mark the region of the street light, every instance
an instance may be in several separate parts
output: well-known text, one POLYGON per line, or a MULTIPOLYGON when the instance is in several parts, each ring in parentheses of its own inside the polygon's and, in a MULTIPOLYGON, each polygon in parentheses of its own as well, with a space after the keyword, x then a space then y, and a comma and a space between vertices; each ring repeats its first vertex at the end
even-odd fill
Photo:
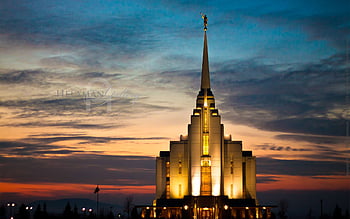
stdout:
POLYGON ((33 210, 33 206, 26 206, 25 209, 26 210, 28 211, 29 218, 31 218, 31 211, 33 210))
POLYGON ((7 205, 10 209, 10 218, 13 219, 14 209, 13 208, 17 205, 14 203, 8 203, 7 205))

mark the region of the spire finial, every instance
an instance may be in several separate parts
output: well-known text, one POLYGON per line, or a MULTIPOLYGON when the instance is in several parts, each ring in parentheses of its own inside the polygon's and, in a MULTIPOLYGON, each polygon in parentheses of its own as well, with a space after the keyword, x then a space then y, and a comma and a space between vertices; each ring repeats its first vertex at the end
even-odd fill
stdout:
POLYGON ((210 85, 209 66, 208 54, 207 39, 206 33, 207 27, 207 16, 202 13, 201 12, 202 17, 204 20, 204 38, 203 55, 202 66, 201 85, 201 89, 210 89, 210 85))
POLYGON ((202 13, 200 13, 202 17, 202 18, 204 21, 204 31, 207 31, 207 23, 208 19, 206 15, 202 13))

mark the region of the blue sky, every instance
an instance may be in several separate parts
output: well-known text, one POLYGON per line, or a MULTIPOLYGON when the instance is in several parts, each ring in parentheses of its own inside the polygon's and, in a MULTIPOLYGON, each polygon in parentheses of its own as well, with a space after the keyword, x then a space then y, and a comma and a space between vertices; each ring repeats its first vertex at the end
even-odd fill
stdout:
MULTIPOLYGON (((152 161, 159 151, 168 149, 169 140, 177 140, 180 133, 186 133, 186 129, 199 87, 203 40, 201 12, 208 15, 208 35, 211 83, 226 132, 243 141, 246 149, 251 149, 258 158, 258 188, 263 193, 283 184, 288 177, 308 177, 311 183, 319 183, 318 189, 324 191, 342 191, 350 189, 344 185, 347 179, 346 160, 349 156, 349 140, 346 136, 346 122, 349 118, 349 107, 345 99, 350 87, 346 85, 346 78, 349 71, 350 17, 350 3, 346 1, 133 1, 83 1, 73 0, 57 1, 39 0, 35 1, 3 0, 0 4, 0 102, 1 177, 11 191, 1 191, 2 196, 20 200, 24 197, 31 199, 40 198, 25 190, 23 185, 49 183, 56 185, 63 183, 108 185, 111 193, 122 190, 131 185, 140 196, 143 188, 154 188, 152 161), (99 181, 87 175, 88 169, 78 172, 84 167, 78 161, 86 162, 104 179, 99 181), (40 165, 43 173, 34 176, 17 170, 27 166, 29 172, 35 172, 40 165), (65 179, 67 168, 59 163, 75 164, 65 179), (114 168, 113 163, 126 163, 123 168, 114 168), (50 173, 50 168, 55 169, 55 174, 50 173), (125 160, 139 160, 134 163, 125 160)), ((64 192, 63 197, 85 196, 73 190, 64 192)), ((289 187, 299 191, 313 189, 294 184, 289 187)), ((147 190, 148 198, 152 198, 153 194, 147 190)))

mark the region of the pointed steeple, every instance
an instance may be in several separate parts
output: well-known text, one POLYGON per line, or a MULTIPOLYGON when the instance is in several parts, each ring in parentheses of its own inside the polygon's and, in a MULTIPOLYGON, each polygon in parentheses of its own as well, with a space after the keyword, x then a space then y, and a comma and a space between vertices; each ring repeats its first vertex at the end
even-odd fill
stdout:
POLYGON ((205 27, 204 36, 204 40, 203 55, 202 66, 201 83, 201 89, 210 89, 210 83, 209 68, 208 51, 207 42, 206 29, 205 27))

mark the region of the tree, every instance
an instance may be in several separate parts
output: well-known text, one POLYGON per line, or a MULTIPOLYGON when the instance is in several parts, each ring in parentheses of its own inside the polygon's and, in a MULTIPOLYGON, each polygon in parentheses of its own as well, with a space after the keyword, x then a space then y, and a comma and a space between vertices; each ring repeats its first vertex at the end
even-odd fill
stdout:
POLYGON ((39 203, 34 213, 33 218, 36 219, 45 219, 43 217, 43 213, 41 209, 41 205, 39 203))
POLYGON ((73 212, 72 210, 69 202, 67 202, 67 203, 64 210, 63 215, 65 219, 72 219, 73 217, 73 212))
POLYGON ((23 219, 29 219, 30 215, 29 216, 29 211, 27 210, 25 205, 23 204, 22 204, 19 209, 18 215, 17 215, 18 217, 16 218, 23 219))
POLYGON ((138 219, 139 217, 137 210, 137 209, 138 208, 134 207, 131 213, 131 218, 134 219, 138 219))
POLYGON ((48 218, 48 215, 46 203, 43 204, 42 218, 44 219, 48 218))
POLYGON ((130 219, 130 214, 133 207, 133 198, 132 196, 128 196, 128 198, 127 196, 124 204, 124 212, 128 213, 127 214, 127 218, 130 219))
POLYGON ((107 217, 107 219, 114 219, 114 217, 112 209, 111 209, 107 217))
POLYGON ((0 210, 0 219, 5 219, 6 215, 6 209, 5 205, 1 205, 0 210))
POLYGON ((342 209, 337 205, 339 204, 337 204, 333 212, 333 219, 342 219, 342 209))
POLYGON ((75 204, 73 211, 73 218, 75 219, 79 219, 79 215, 77 206, 75 204))
POLYGON ((288 218, 287 214, 288 206, 288 201, 286 200, 281 200, 279 204, 279 209, 280 209, 278 213, 279 218, 282 219, 286 219, 288 218))

